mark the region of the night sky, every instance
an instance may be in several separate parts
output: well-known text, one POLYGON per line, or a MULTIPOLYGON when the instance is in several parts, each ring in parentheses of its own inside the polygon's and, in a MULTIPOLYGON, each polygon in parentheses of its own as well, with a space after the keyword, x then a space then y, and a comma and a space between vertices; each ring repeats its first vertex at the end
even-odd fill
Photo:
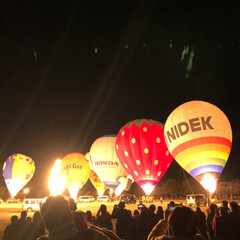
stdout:
MULTIPOLYGON (((239 126, 240 110, 239 106, 240 100, 240 58, 239 1, 207 1, 203 0, 187 1, 170 0, 156 1, 99 1, 95 0, 71 1, 46 1, 5 1, 0 7, 0 107, 1 111, 0 124, 0 157, 2 166, 7 157, 15 153, 21 153, 29 156, 35 161, 36 171, 32 181, 46 184, 49 171, 55 160, 71 152, 87 153, 95 139, 106 134, 116 134, 124 124, 138 118, 150 118, 164 123, 171 112, 182 103, 192 100, 203 100, 218 106, 229 118, 233 132, 233 146, 228 162, 221 176, 222 181, 240 177, 240 130, 239 126), (184 48, 189 51, 182 57, 184 48)), ((181 168, 174 162, 166 174, 164 179, 176 176, 181 168)), ((4 186, 3 178, 1 177, 0 185, 4 186)))

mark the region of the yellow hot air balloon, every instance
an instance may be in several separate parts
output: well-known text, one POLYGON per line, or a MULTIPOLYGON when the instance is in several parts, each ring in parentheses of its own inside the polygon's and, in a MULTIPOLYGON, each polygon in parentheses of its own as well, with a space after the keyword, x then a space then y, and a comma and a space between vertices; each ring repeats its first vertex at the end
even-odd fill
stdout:
POLYGON ((71 153, 67 155, 62 159, 61 164, 61 176, 65 177, 65 181, 66 181, 65 185, 69 192, 72 198, 76 199, 78 191, 82 188, 87 181, 90 175, 91 170, 88 163, 85 158, 83 154, 74 152, 76 153, 71 153))
POLYGON ((90 157, 89 157, 91 164, 90 164, 99 177, 106 187, 110 189, 110 192, 114 190, 121 184, 126 182, 126 178, 128 177, 128 174, 123 167, 120 162, 117 156, 115 151, 115 147, 116 135, 106 135, 95 140, 90 149, 90 157))
POLYGON ((170 114, 166 122, 164 132, 166 142, 170 152, 175 159, 187 172, 201 183, 204 187, 207 190, 211 193, 215 192, 217 181, 228 159, 230 153, 232 142, 232 130, 228 119, 224 113, 217 107, 207 102, 199 101, 190 101, 179 106, 170 114))
POLYGON ((89 178, 91 181, 93 185, 96 189, 98 193, 99 196, 102 196, 106 189, 105 186, 99 178, 97 174, 96 174, 94 170, 91 170, 90 176, 89 178))
POLYGON ((30 180, 32 178, 35 171, 35 165, 33 160, 29 157, 25 155, 21 154, 14 154, 5 160, 3 167, 3 176, 11 197, 15 197, 16 195, 30 180))

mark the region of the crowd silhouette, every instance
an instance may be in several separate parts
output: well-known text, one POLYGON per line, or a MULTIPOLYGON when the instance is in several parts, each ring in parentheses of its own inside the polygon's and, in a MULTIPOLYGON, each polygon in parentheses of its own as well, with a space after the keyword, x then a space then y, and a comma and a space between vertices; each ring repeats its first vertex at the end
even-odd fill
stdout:
POLYGON ((164 212, 160 205, 157 210, 155 205, 151 204, 148 208, 142 203, 133 213, 127 209, 124 202, 115 205, 111 214, 107 211, 107 206, 102 203, 95 217, 89 209, 85 214, 85 212, 77 210, 77 206, 73 199, 66 199, 62 196, 50 196, 42 206, 40 212, 35 212, 32 219, 28 217, 26 211, 22 211, 19 218, 15 215, 11 217, 11 223, 4 229, 3 240, 86 240, 181 240, 240 240, 240 211, 238 203, 224 201, 219 209, 216 204, 211 204, 208 209, 206 215, 198 206, 194 212, 191 208, 170 202, 168 209, 164 212))

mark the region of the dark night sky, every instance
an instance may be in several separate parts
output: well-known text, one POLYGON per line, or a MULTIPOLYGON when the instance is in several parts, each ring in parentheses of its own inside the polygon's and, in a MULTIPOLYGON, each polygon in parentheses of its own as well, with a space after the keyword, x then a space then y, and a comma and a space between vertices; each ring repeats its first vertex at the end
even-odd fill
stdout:
MULTIPOLYGON (((240 136, 239 120, 240 86, 240 58, 239 1, 189 1, 185 0, 181 1, 99 1, 95 0, 79 1, 48 1, 6 1, 1 3, 0 14, 1 29, 0 44, 0 107, 1 111, 0 124, 0 157, 2 165, 7 157, 15 153, 21 153, 29 156, 36 162, 36 173, 32 181, 45 183, 51 166, 56 159, 74 151, 86 153, 95 139, 103 135, 115 133, 127 122, 139 118, 150 118, 164 123, 171 112, 182 103, 192 100, 204 100, 216 105, 225 112, 231 123, 233 131, 233 144, 230 156, 221 178, 225 180, 239 178, 240 166, 239 156, 240 136), (185 77, 189 54, 181 61, 181 56, 185 45, 194 50, 193 62, 189 77, 185 77)), ((175 162, 170 168, 165 177, 174 177, 180 168, 175 162)), ((2 177, 0 185, 4 185, 2 177)))

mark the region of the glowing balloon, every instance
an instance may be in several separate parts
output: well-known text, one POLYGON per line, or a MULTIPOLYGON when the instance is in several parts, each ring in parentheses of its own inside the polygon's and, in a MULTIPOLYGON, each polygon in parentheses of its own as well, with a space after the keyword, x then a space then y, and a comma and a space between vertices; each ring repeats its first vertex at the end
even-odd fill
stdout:
POLYGON ((33 160, 29 157, 22 154, 14 154, 5 160, 3 167, 3 176, 9 192, 11 196, 11 197, 15 197, 16 195, 30 180, 32 178, 35 171, 35 165, 33 160))
POLYGON ((140 187, 142 187, 146 194, 150 194, 153 190, 155 186, 164 174, 170 165, 173 159, 167 148, 164 138, 164 126, 162 123, 152 120, 142 119, 138 120, 127 123, 119 132, 117 136, 116 145, 116 153, 125 169, 132 177, 140 187))
POLYGON ((99 196, 102 196, 104 193, 106 189, 104 184, 102 182, 97 175, 94 170, 91 170, 90 176, 89 178, 91 181, 93 185, 96 189, 98 193, 99 196))
POLYGON ((61 176, 65 177, 66 183, 66 187, 68 190, 72 198, 76 199, 78 191, 82 188, 88 179, 90 175, 91 170, 88 163, 85 158, 83 154, 74 152, 76 153, 71 153, 67 155, 62 159, 61 164, 61 176))
POLYGON ((192 176, 196 179, 211 193, 215 191, 217 181, 228 159, 230 153, 232 141, 232 130, 228 119, 224 113, 217 107, 207 102, 199 101, 190 101, 179 106, 170 114, 166 122, 164 132, 167 145, 169 150, 178 163, 192 176))
POLYGON ((128 175, 129 174, 125 171, 118 158, 115 151, 115 146, 116 136, 114 135, 108 135, 99 138, 95 140, 91 147, 90 152, 90 159, 92 167, 106 187, 110 189, 112 191, 116 188, 122 183, 125 182, 128 175))

